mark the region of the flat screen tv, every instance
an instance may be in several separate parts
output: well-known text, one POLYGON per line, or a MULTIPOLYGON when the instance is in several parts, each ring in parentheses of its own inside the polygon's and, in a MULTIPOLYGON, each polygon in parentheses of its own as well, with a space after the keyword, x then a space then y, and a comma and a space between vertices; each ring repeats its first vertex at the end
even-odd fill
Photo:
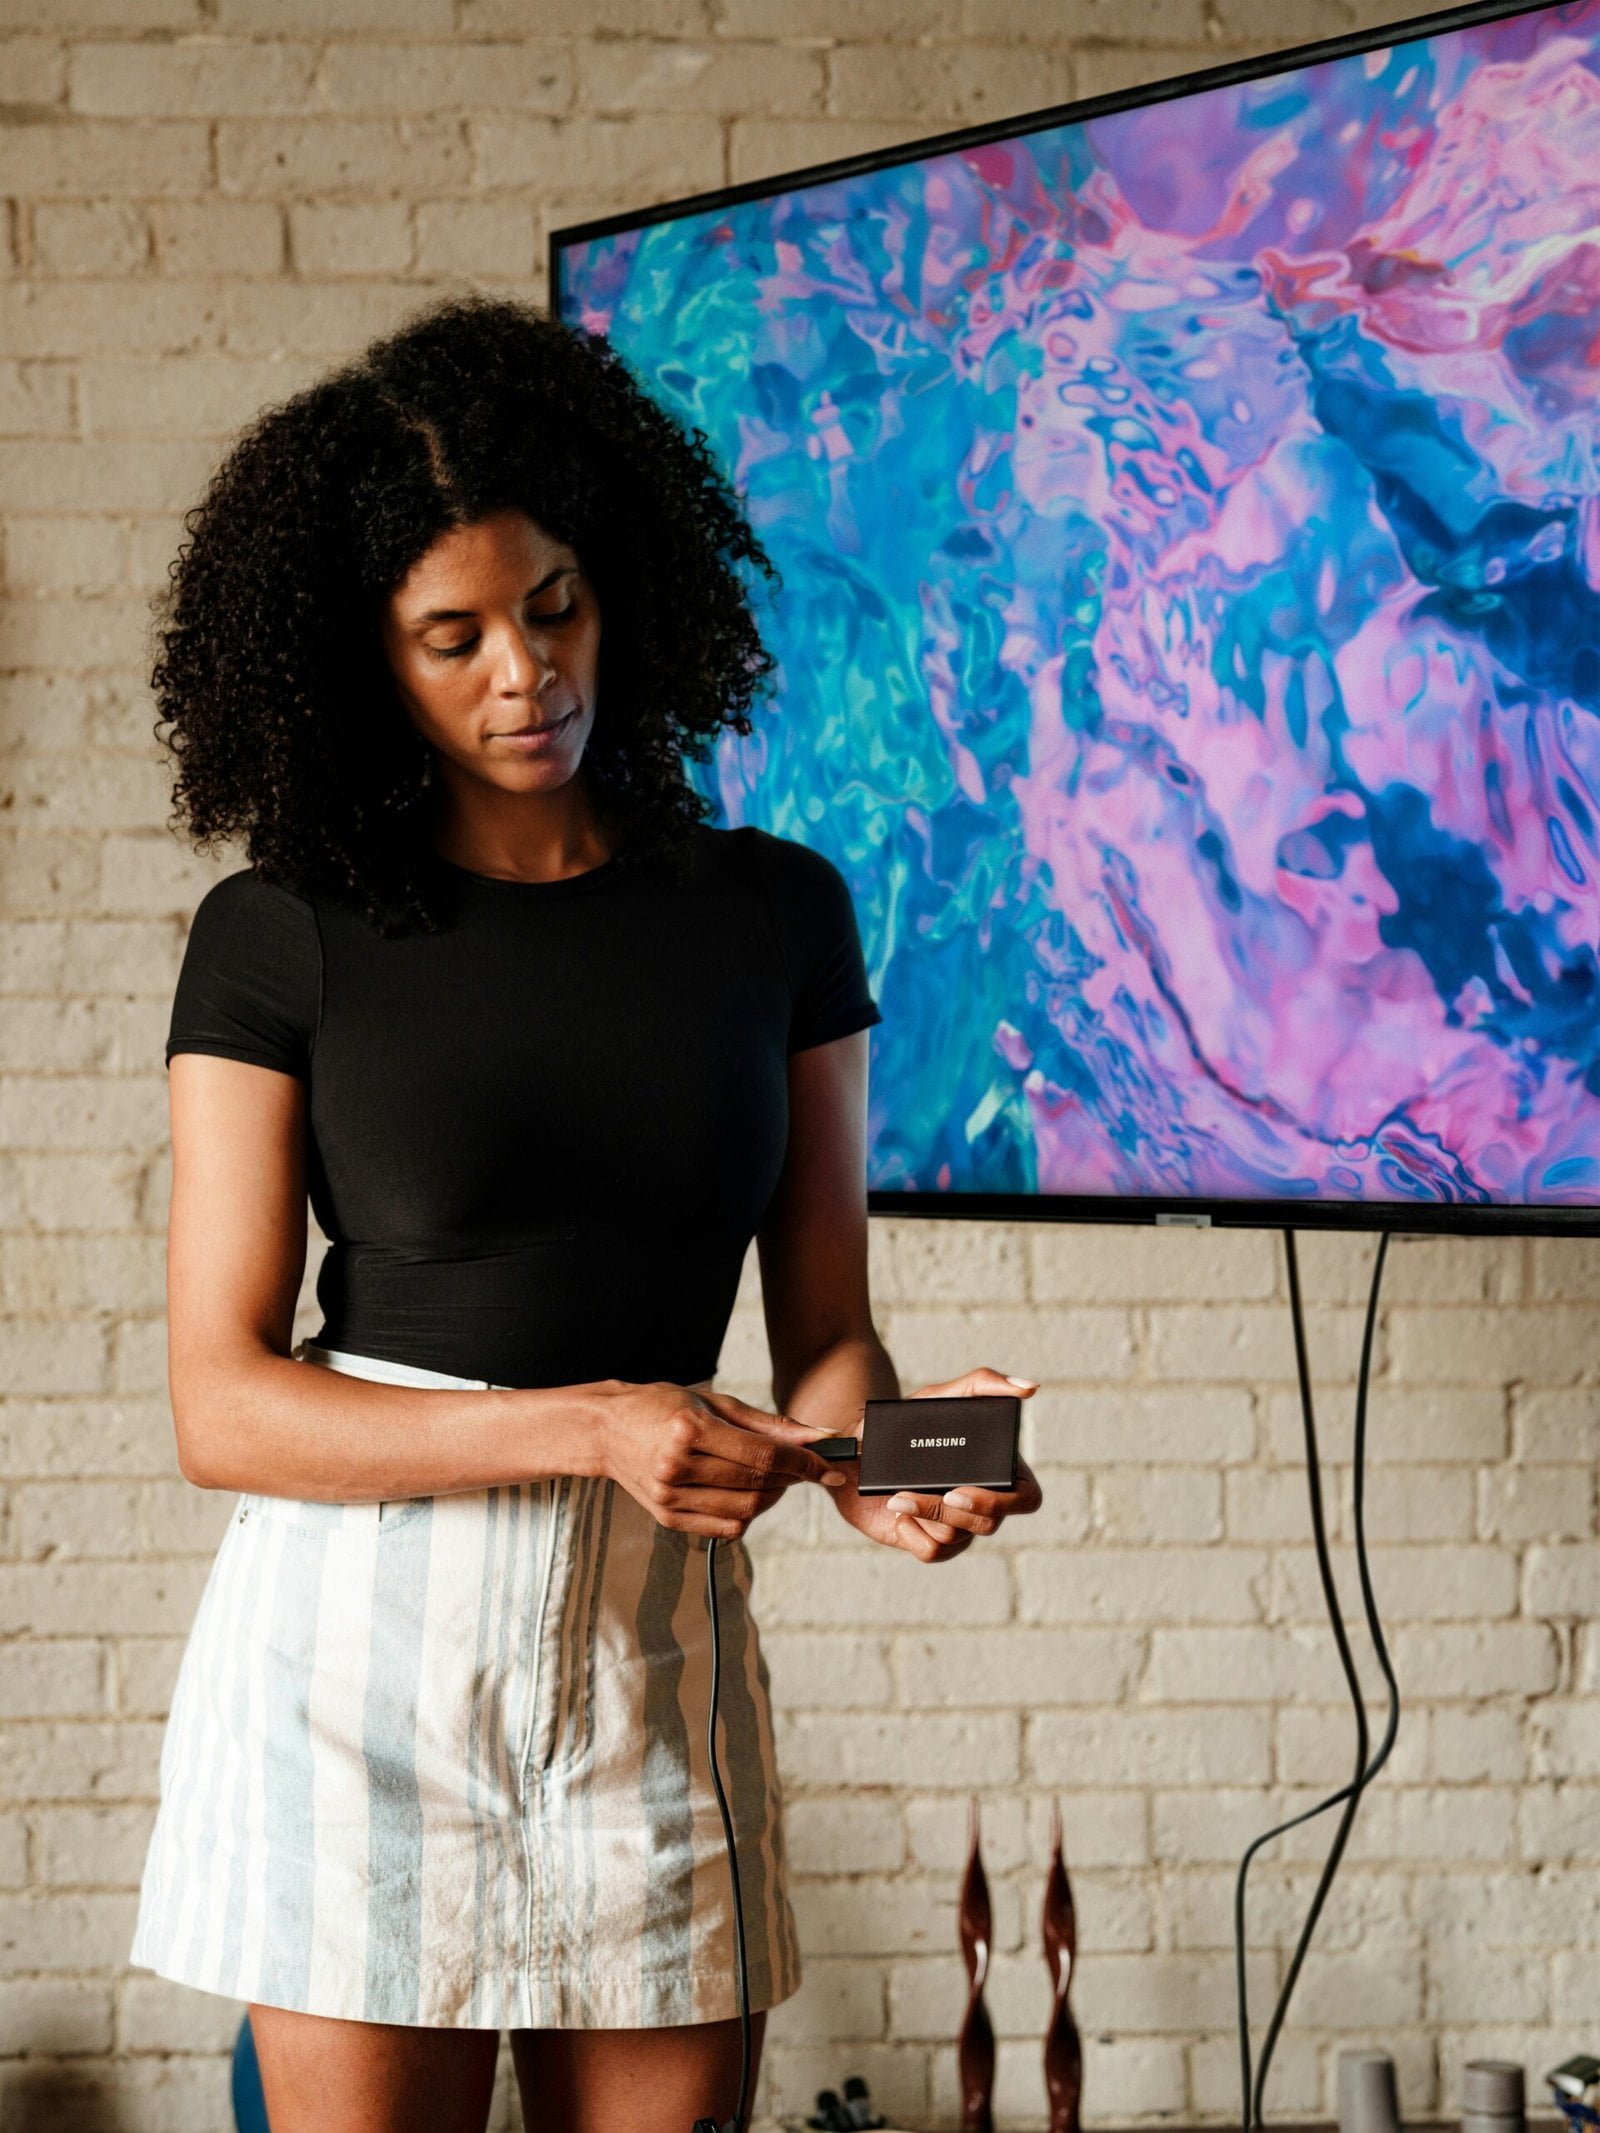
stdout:
POLYGON ((1600 1, 1540 6, 1479 5, 555 231, 551 308, 615 345, 650 392, 708 439, 782 577, 750 586, 778 670, 749 737, 729 733, 691 774, 725 825, 754 823, 822 850, 850 882, 883 1023, 872 1032, 868 1206, 890 1213, 1496 1231, 1600 1229, 1600 1))

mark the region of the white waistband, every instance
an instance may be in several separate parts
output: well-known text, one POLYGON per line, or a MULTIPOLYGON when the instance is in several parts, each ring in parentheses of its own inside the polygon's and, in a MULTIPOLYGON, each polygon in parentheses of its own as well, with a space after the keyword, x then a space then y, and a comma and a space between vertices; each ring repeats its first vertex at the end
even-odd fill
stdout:
MULTIPOLYGON (((516 1389, 490 1381, 450 1374, 428 1368, 326 1347, 309 1340, 301 1340, 292 1351, 293 1358, 345 1373, 381 1382, 414 1386, 465 1389, 516 1389)), ((714 1379, 701 1380, 686 1389, 704 1391, 711 1389, 714 1379)))

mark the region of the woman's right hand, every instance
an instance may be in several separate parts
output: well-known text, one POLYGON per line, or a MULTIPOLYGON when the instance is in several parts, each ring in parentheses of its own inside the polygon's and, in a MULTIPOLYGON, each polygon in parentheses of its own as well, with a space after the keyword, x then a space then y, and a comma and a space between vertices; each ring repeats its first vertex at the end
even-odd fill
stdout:
POLYGON ((727 1393, 697 1391, 667 1382, 636 1384, 619 1381, 600 1387, 600 1471, 623 1487, 659 1524, 673 1530, 720 1539, 740 1539, 753 1519, 772 1507, 792 1483, 812 1480, 834 1489, 846 1486, 847 1476, 806 1447, 828 1432, 755 1408, 727 1393))

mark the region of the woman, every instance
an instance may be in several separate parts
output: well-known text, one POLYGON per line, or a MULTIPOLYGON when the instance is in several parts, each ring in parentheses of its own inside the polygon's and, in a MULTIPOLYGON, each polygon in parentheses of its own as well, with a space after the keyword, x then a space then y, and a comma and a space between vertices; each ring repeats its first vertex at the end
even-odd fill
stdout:
MULTIPOLYGON (((797 1987, 765 1671, 748 1611, 747 1526, 794 1484, 817 1482, 865 1537, 937 1563, 1040 1501, 1031 1473, 1011 1493, 869 1501, 808 1446, 899 1386, 872 1324, 866 1277, 864 1127, 870 994, 844 878, 817 853, 754 829, 714 830, 681 767, 725 727, 749 733, 748 704, 770 670, 736 565, 772 568, 705 447, 648 399, 607 344, 515 303, 465 296, 435 307, 252 425, 214 476, 176 561, 153 680, 177 761, 176 804, 196 841, 242 833, 252 864, 211 887, 191 925, 168 1040, 174 1164, 169 1237, 169 1380, 182 1472, 238 1496, 176 1682, 132 1962, 248 2003, 274 2133, 481 2132, 505 2025, 528 2120, 548 2133, 640 2133, 735 2109, 739 2048, 726 1851, 702 1746, 711 1676, 700 1539, 721 1538, 725 1755, 758 2012, 797 1987), (757 1238, 779 1414, 711 1389, 718 1352, 751 1236, 757 1238), (317 1337, 290 1352, 309 1196, 326 1237, 317 1337)), ((982 1368, 925 1393, 997 1390, 1019 1382, 982 1368)))

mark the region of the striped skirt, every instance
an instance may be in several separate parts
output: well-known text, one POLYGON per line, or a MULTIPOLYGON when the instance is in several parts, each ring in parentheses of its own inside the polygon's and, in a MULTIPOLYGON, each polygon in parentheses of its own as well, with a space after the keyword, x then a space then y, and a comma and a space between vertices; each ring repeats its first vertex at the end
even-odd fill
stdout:
MULTIPOLYGON (((712 1668, 703 1541, 663 1528, 612 1481, 565 1477, 432 1497, 349 1504, 241 1494, 210 1570, 179 1670, 160 1757, 160 1802, 146 1857, 130 1964, 207 1991, 331 2017, 438 2027, 615 2028, 697 2023, 737 2013, 727 1851, 705 1751, 712 1668)), ((767 1676, 748 1607, 752 1568, 742 1543, 717 1552, 722 1646, 718 1750, 737 1843, 753 2010, 795 1992, 801 1973, 787 1889, 767 1676)), ((393 1384, 486 1387, 477 1381, 301 1343, 298 1360, 393 1384)))

